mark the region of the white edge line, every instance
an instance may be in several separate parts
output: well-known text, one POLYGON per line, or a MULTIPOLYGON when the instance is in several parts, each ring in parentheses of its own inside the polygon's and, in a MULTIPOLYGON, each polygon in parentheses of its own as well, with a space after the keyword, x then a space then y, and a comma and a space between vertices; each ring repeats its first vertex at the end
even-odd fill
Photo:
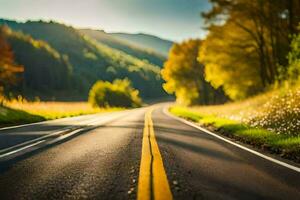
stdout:
POLYGON ((28 144, 45 139, 49 137, 63 133, 67 131, 70 131, 72 127, 70 126, 65 128, 64 128, 51 133, 45 135, 32 140, 27 141, 10 147, 3 149, 0 150, 0 155, 3 152, 9 151, 9 150, 17 148, 25 145, 28 144))
MULTIPOLYGON (((25 127, 35 125, 42 124, 46 124, 50 122, 63 121, 73 118, 82 117, 87 115, 78 115, 80 116, 66 117, 57 119, 47 120, 42 121, 38 122, 24 124, 12 126, 0 128, 0 131, 4 130, 8 130, 13 129, 25 127)), ((95 114, 90 114, 93 115, 97 115, 95 114)), ((103 113, 99 113, 97 114, 101 114, 103 113)))
POLYGON ((12 126, 0 128, 0 131, 5 130, 13 129, 17 128, 26 127, 31 125, 35 125, 44 123, 49 121, 53 121, 51 120, 45 120, 47 121, 42 121, 38 122, 25 124, 12 126))
MULTIPOLYGON (((17 149, 0 155, 0 159, 11 155, 19 152, 32 147, 37 145, 46 141, 46 139, 42 140, 41 140, 34 143, 17 149)), ((77 133, 86 130, 82 128, 79 129, 75 130, 65 135, 63 135, 57 138, 52 141, 51 140, 51 144, 53 142, 57 142, 73 135, 77 133)))
MULTIPOLYGON (((55 130, 52 132, 43 136, 18 144, 4 149, 0 149, 0 156, 2 152, 6 152, 12 149, 14 149, 40 140, 45 139, 52 136, 56 135, 72 130, 73 126, 67 126, 67 127, 57 130, 55 130)), ((79 125, 93 125, 94 122, 98 122, 102 123, 103 120, 105 123, 105 120, 94 119, 92 120, 83 121, 86 123, 82 123, 79 125)), ((124 115, 129 111, 127 110, 123 111, 119 111, 108 113, 106 114, 109 114, 105 117, 112 117, 111 115, 115 114, 117 112, 118 115, 124 115)), ((38 124, 45 122, 47 121, 42 121, 44 122, 39 122, 30 124, 20 125, 21 127, 26 126, 38 124)), ((64 118, 62 119, 66 119, 68 118, 64 118)), ((51 120, 49 121, 53 121, 55 120, 51 120)), ((19 127, 14 127, 17 128, 19 127)), ((134 110, 133 108, 132 110, 134 110)), ((94 115, 93 113, 92 115, 94 115)), ((80 115, 79 117, 81 117, 80 115)), ((8 126, 7 128, 9 128, 8 126)))
POLYGON ((61 136, 57 138, 56 138, 52 141, 50 142, 56 142, 62 140, 71 136, 82 131, 84 131, 88 128, 82 128, 75 130, 67 134, 61 136))
MULTIPOLYGON (((10 150, 8 149, 13 149, 19 147, 17 146, 22 146, 24 147, 22 147, 12 151, 7 152, 3 154, 0 154, 0 158, 6 157, 10 155, 14 154, 21 151, 37 145, 41 143, 46 141, 46 138, 51 137, 49 136, 56 135, 62 133, 66 131, 68 131, 73 127, 69 127, 69 129, 67 128, 57 131, 51 134, 46 135, 20 144, 4 149, 0 151, 4 152, 10 150), (28 144, 26 143, 33 143, 28 145, 27 146, 23 146, 23 145, 28 144), (31 142, 36 142, 34 143, 31 142)), ((89 120, 87 125, 90 126, 90 125, 95 126, 99 126, 99 125, 108 123, 111 121, 112 121, 117 118, 124 116, 129 112, 127 111, 123 111, 125 112, 120 112, 115 116, 113 115, 112 117, 110 114, 108 119, 103 119, 99 121, 99 119, 97 120, 89 120)), ((67 134, 61 136, 53 140, 56 142, 62 140, 75 134, 79 132, 84 131, 91 129, 91 127, 86 127, 88 128, 80 128, 73 131, 67 134)))
POLYGON ((8 152, 4 154, 0 155, 0 158, 2 158, 16 153, 29 148, 37 145, 47 140, 42 140, 40 141, 39 141, 29 145, 23 147, 15 150, 13 151, 8 152))
POLYGON ((165 106, 163 109, 163 113, 168 116, 172 118, 182 122, 186 124, 204 132, 217 138, 242 149, 251 153, 255 155, 280 165, 295 171, 298 172, 300 172, 300 168, 286 163, 270 157, 258 152, 241 145, 222 137, 212 132, 193 123, 182 118, 180 118, 171 114, 170 113, 168 110, 168 106, 165 106))

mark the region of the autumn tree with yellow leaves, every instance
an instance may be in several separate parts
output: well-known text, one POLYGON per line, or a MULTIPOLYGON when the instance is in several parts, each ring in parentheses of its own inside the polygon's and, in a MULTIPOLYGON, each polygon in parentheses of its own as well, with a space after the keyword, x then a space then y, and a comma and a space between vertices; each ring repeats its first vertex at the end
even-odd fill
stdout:
POLYGON ((162 76, 166 82, 163 86, 166 91, 171 94, 174 93, 179 103, 190 105, 193 104, 206 104, 221 103, 225 98, 221 90, 215 90, 205 79, 204 70, 204 66, 198 58, 199 50, 201 46, 201 40, 189 40, 183 42, 179 44, 174 44, 170 51, 168 60, 165 62, 164 67, 162 71, 162 76))
POLYGON ((18 81, 18 77, 17 74, 22 73, 23 71, 23 67, 15 63, 13 53, 5 37, 4 32, 6 28, 7 27, 0 27, 0 94, 3 93, 5 88, 9 87, 14 84, 18 81))
POLYGON ((296 0, 255 0, 251 1, 247 0, 210 0, 213 6, 211 10, 203 14, 208 26, 209 33, 203 44, 203 48, 200 52, 200 57, 205 65, 206 79, 216 88, 223 87, 227 95, 232 99, 241 99, 265 90, 276 83, 279 83, 288 78, 288 61, 287 56, 289 51, 292 38, 291 36, 300 32, 297 28, 300 21, 300 2, 296 0))
POLYGON ((205 70, 206 80, 208 81, 216 88, 222 87, 228 96, 232 99, 241 99, 251 95, 255 94, 263 89, 263 83, 259 67, 259 59, 257 54, 255 45, 248 35, 231 22, 227 22, 224 26, 214 26, 210 27, 210 33, 204 41, 199 53, 199 57, 205 66, 205 70))
POLYGON ((168 60, 165 64, 162 74, 166 82, 164 85, 165 90, 170 93, 175 93, 178 101, 187 104, 207 104, 213 102, 219 102, 213 98, 223 90, 230 99, 235 100, 243 99, 267 90, 275 85, 281 85, 292 77, 295 81, 299 75, 298 63, 299 57, 297 52, 298 40, 294 39, 295 35, 299 34, 300 12, 300 2, 295 0, 209 0, 212 4, 212 9, 202 14, 205 20, 208 32, 207 37, 203 40, 190 40, 179 44, 175 44, 170 52, 168 60))

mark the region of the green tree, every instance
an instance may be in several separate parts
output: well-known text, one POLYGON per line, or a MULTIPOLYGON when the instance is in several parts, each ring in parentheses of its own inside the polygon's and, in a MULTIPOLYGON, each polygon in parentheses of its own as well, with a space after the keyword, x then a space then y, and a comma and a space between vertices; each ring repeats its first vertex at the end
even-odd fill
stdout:
POLYGON ((98 81, 94 84, 89 93, 89 101, 93 106, 98 107, 137 107, 141 105, 141 100, 139 96, 139 91, 135 89, 131 86, 131 82, 127 79, 116 79, 113 83, 106 81, 98 81))
MULTIPOLYGON (((97 80, 113 81, 115 79, 121 79, 128 78, 132 83, 133 87, 139 90, 142 97, 151 99, 164 97, 168 96, 162 88, 163 81, 160 75, 160 71, 161 67, 151 64, 148 56, 142 59, 138 59, 135 54, 125 53, 125 50, 117 50, 118 48, 108 46, 85 35, 72 27, 54 22, 32 21, 21 23, 0 19, 0 24, 6 24, 15 31, 12 32, 20 31, 33 39, 33 40, 48 44, 48 46, 62 57, 67 57, 66 61, 72 66, 72 71, 70 89, 64 90, 64 99, 75 100, 74 97, 78 100, 82 100, 86 98, 91 87, 97 80)), ((30 46, 26 47, 25 44, 21 45, 15 38, 10 41, 12 48, 15 50, 18 45, 22 46, 24 50, 20 51, 16 51, 16 61, 26 67, 29 64, 39 62, 32 71, 41 70, 45 65, 45 71, 42 75, 48 75, 50 62, 54 70, 49 70, 52 73, 57 70, 62 63, 57 63, 60 59, 49 62, 50 55, 46 56, 43 48, 35 49, 36 56, 32 57, 32 50, 29 56, 26 49, 32 49, 30 46)), ((36 87, 43 87, 46 85, 45 81, 53 83, 51 80, 61 80, 61 77, 53 78, 49 81, 50 76, 46 77, 36 76, 40 73, 28 73, 28 77, 31 76, 28 80, 28 96, 36 92, 40 93, 41 89, 36 87), (32 84, 37 81, 43 84, 32 84)), ((63 93, 57 90, 52 91, 53 97, 63 93)), ((63 84, 58 84, 58 86, 63 86, 63 84)))
POLYGON ((291 51, 288 55, 289 64, 288 69, 288 81, 289 79, 292 83, 295 82, 299 81, 300 75, 300 34, 294 36, 291 45, 291 51))

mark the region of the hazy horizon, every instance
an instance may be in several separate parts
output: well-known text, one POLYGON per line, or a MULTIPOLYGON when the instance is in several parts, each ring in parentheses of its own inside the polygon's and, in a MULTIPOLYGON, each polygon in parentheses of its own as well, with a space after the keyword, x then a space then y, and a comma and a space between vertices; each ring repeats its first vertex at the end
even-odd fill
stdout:
MULTIPOLYGON (((78 27, 71 24, 66 23, 62 21, 51 19, 46 20, 44 19, 32 19, 20 20, 12 18, 6 18, 0 17, 0 19, 11 21, 15 21, 19 23, 26 23, 28 21, 36 22, 42 20, 44 22, 48 22, 52 21, 58 23, 63 24, 67 26, 70 26, 76 29, 88 29, 98 31, 104 31, 105 33, 114 34, 120 33, 127 34, 143 34, 152 36, 157 37, 161 39, 166 40, 173 42, 177 42, 169 38, 165 38, 154 34, 143 32, 135 32, 117 31, 107 31, 103 29, 99 28, 87 27, 78 27)), ((190 38, 185 38, 188 39, 190 38)), ((184 38, 183 40, 185 40, 184 38)))
POLYGON ((140 33, 153 35, 165 39, 175 41, 181 41, 190 38, 199 38, 205 36, 205 32, 201 27, 204 25, 199 13, 210 8, 210 4, 205 0, 195 0, 188 2, 184 0, 166 0, 162 2, 155 0, 148 1, 144 0, 113 0, 88 0, 84 2, 80 1, 76 2, 69 0, 60 1, 56 0, 51 1, 43 0, 36 2, 33 0, 0 0, 2 6, 0 8, 0 18, 24 22, 28 20, 34 21, 39 20, 49 21, 51 20, 78 28, 88 28, 98 30, 103 30, 110 33, 140 33))

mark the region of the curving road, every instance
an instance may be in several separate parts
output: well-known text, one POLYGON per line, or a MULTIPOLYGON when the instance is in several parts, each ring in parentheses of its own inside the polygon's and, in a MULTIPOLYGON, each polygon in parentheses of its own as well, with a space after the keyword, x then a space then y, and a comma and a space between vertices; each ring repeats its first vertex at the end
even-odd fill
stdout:
POLYGON ((8 129, 0 130, 0 200, 23 199, 134 199, 138 198, 149 199, 161 199, 160 187, 170 187, 171 194, 162 198, 188 199, 300 199, 300 173, 255 155, 175 119, 167 115, 162 111, 166 104, 153 105, 151 114, 148 107, 126 111, 107 114, 91 115, 52 121, 8 129), (142 179, 151 181, 149 195, 145 188, 142 179), (140 173, 147 172, 147 157, 154 163, 149 173, 140 173), (164 175, 166 175, 166 185, 161 185, 164 175), (161 159, 164 165, 154 164, 161 159), (150 146, 146 146, 148 137, 150 146), (143 179, 142 176, 149 176, 149 178, 143 179))

